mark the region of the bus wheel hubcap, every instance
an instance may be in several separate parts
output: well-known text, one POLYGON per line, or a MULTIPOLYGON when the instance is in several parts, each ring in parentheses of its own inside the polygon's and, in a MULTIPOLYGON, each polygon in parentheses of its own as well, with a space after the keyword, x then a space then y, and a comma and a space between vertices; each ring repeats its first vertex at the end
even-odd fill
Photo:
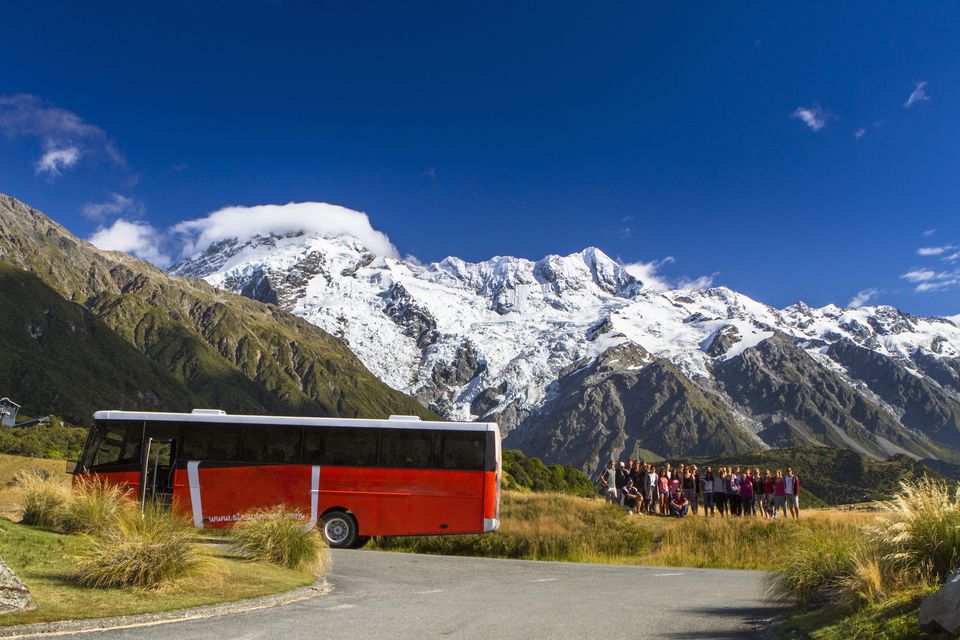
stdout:
POLYGON ((336 518, 326 522, 324 531, 327 538, 331 543, 338 543, 342 542, 348 537, 350 528, 348 524, 342 518, 336 518))

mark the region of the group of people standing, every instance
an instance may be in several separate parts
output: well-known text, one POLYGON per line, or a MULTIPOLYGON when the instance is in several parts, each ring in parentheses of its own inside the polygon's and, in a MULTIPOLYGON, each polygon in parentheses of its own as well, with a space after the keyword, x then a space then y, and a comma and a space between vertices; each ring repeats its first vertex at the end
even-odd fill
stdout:
POLYGON ((789 466, 785 475, 780 468, 775 471, 734 467, 720 467, 715 470, 708 465, 701 474, 696 465, 682 464, 674 468, 667 462, 659 469, 638 459, 618 463, 611 459, 598 478, 601 494, 613 503, 622 505, 630 513, 644 513, 684 517, 690 513, 697 515, 702 506, 704 516, 743 516, 775 519, 781 513, 783 518, 799 517, 800 479, 789 466))

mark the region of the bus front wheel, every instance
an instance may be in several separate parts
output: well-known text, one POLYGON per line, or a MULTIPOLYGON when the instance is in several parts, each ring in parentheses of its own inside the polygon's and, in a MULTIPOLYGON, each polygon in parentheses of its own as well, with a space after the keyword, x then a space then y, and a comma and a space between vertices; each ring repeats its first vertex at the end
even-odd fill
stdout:
POLYGON ((354 546, 358 539, 358 533, 356 521, 351 514, 341 511, 331 511, 323 516, 323 534, 330 547, 335 548, 350 548, 354 546))

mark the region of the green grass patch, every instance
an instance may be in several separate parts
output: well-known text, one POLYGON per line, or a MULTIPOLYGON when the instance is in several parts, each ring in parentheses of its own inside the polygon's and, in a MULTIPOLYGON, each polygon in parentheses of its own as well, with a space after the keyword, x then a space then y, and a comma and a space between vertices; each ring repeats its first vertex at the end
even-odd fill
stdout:
POLYGON ((75 560, 87 550, 88 542, 83 537, 58 534, 0 520, 0 555, 30 588, 37 606, 36 610, 0 616, 0 626, 156 612, 231 601, 281 592, 312 584, 315 578, 312 572, 292 570, 268 564, 252 562, 209 549, 202 550, 210 565, 210 571, 166 585, 159 589, 113 588, 93 589, 77 585, 73 580, 75 560))
POLYGON ((796 612, 778 628, 782 637, 808 637, 814 640, 848 640, 853 639, 888 640, 918 640, 929 636, 918 631, 918 613, 920 600, 936 591, 934 586, 896 595, 877 604, 872 604, 859 609, 855 607, 830 607, 813 611, 796 612))

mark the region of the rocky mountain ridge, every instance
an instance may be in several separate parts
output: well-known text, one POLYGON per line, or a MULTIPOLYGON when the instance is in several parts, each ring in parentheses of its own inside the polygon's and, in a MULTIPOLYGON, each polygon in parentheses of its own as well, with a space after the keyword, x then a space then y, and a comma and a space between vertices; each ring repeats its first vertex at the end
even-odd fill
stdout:
POLYGON ((535 261, 502 256, 474 264, 452 257, 430 264, 376 256, 353 237, 295 234, 226 240, 172 267, 174 274, 204 279, 216 287, 275 304, 344 339, 369 369, 391 386, 412 395, 436 412, 454 419, 497 418, 507 435, 507 443, 552 462, 571 462, 588 470, 606 456, 647 449, 662 454, 739 452, 766 446, 826 445, 849 448, 880 458, 900 453, 914 457, 957 460, 960 455, 960 332, 955 319, 916 317, 887 306, 843 308, 832 305, 816 309, 800 303, 778 310, 724 287, 692 290, 659 291, 596 248, 535 261))

